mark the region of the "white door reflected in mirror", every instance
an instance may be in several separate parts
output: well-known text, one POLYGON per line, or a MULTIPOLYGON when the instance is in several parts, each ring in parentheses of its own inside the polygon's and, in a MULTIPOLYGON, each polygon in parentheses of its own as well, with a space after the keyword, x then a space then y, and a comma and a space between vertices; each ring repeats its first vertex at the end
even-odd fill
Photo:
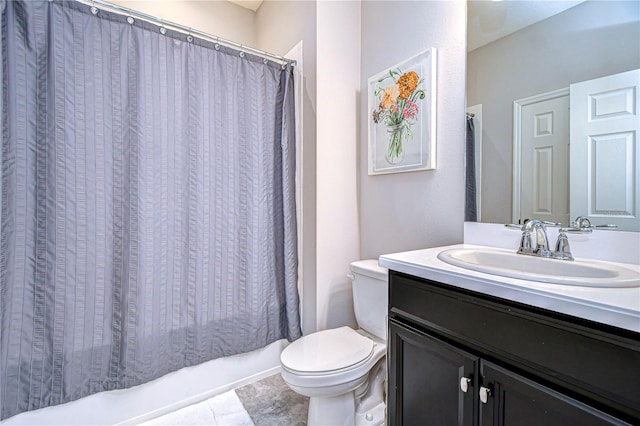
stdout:
POLYGON ((552 93, 514 102, 514 184, 513 223, 524 223, 525 219, 537 219, 551 222, 568 224, 570 219, 569 210, 569 98, 568 91, 557 91, 552 93))
POLYGON ((570 209, 572 217, 583 214, 593 223, 604 223, 617 225, 618 229, 629 231, 640 231, 640 122, 638 107, 640 99, 640 69, 570 85, 571 119, 570 131, 571 137, 570 162, 571 166, 570 209))

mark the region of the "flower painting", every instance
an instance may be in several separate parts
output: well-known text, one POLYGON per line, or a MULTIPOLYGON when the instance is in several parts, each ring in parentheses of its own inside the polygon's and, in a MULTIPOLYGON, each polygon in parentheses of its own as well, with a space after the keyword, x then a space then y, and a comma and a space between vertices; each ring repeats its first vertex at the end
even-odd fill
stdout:
POLYGON ((391 80, 386 87, 381 86, 376 89, 375 94, 380 100, 379 106, 373 111, 372 118, 375 124, 383 122, 389 134, 389 140, 386 158, 389 164, 400 164, 404 157, 403 143, 408 136, 412 135, 411 128, 415 123, 419 109, 417 101, 425 98, 425 91, 419 88, 422 81, 414 70, 403 74, 400 68, 389 70, 388 75, 379 79, 377 83, 383 83, 387 80, 391 80))
POLYGON ((374 76, 369 79, 369 174, 376 174, 431 169, 435 167, 435 50, 432 48, 413 57, 374 76))

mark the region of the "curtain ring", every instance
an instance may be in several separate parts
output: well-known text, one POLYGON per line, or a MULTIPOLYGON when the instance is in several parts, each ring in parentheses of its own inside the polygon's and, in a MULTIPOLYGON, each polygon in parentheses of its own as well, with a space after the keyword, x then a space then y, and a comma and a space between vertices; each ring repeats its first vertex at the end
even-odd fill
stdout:
POLYGON ((160 20, 160 25, 159 32, 163 35, 165 35, 167 31, 165 27, 164 26, 163 19, 160 20))
POLYGON ((97 15, 99 11, 99 9, 95 6, 95 2, 93 0, 91 6, 90 10, 93 15, 97 15))
POLYGON ((216 37, 216 41, 214 47, 216 51, 220 50, 219 37, 216 37))
POLYGON ((188 33, 187 38, 186 38, 189 43, 193 42, 193 38, 191 34, 191 30, 192 30, 190 27, 188 33))
POLYGON ((134 24, 135 20, 132 16, 128 16, 127 18, 127 22, 130 24, 134 24))

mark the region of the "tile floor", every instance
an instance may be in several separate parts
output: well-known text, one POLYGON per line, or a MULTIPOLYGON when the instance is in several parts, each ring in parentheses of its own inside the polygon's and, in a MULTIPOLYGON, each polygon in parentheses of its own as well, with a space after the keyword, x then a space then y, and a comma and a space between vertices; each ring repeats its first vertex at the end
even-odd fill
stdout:
POLYGON ((274 425, 291 426, 306 425, 308 409, 308 399, 290 390, 281 378, 279 373, 256 382, 214 397, 208 400, 192 405, 141 424, 141 426, 192 425, 236 426, 270 426, 274 425))

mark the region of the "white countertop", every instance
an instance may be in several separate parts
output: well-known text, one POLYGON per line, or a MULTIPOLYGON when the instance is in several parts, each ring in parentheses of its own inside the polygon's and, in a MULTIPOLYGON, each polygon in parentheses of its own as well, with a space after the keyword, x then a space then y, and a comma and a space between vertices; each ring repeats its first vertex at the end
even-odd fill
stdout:
MULTIPOLYGON (((460 244, 456 245, 382 255, 379 259, 379 265, 392 270, 477 292, 605 324, 640 333, 640 287, 630 288, 604 288, 551 284, 504 277, 474 271, 448 264, 438 259, 437 254, 444 250, 456 248, 477 248, 482 246, 460 244)), ((640 274, 640 265, 606 262, 637 270, 640 274)))

